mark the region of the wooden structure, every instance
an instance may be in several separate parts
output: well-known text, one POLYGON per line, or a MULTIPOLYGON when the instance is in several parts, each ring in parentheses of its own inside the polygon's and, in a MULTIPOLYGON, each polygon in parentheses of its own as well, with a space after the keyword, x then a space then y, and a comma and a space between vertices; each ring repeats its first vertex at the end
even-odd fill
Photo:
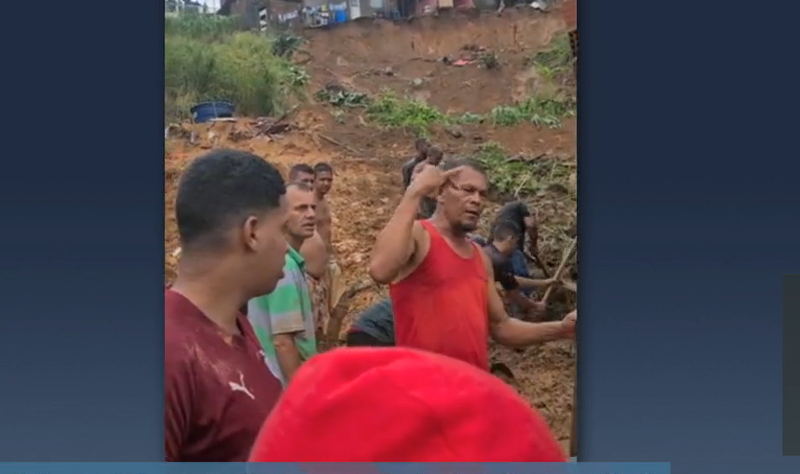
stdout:
MULTIPOLYGON (((561 11, 569 32, 569 37, 573 60, 573 71, 575 80, 577 85, 578 42, 577 17, 577 0, 566 0, 561 7, 561 11)), ((575 377, 575 385, 573 391, 572 414, 571 412, 572 419, 570 433, 570 440, 569 453, 570 457, 577 457, 578 453, 577 438, 578 425, 577 418, 577 368, 576 366, 575 377)))
POLYGON ((569 36, 573 59, 573 71, 577 83, 578 41, 577 18, 577 0, 566 0, 561 7, 561 13, 569 30, 569 36))

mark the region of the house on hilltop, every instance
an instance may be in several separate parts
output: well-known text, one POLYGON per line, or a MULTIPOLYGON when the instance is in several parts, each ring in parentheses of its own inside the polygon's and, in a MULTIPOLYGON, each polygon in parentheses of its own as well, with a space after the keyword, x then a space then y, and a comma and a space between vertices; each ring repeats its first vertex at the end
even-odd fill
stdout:
POLYGON ((208 6, 197 1, 185 0, 165 0, 165 16, 170 16, 174 17, 183 14, 191 14, 208 13, 208 6))
POLYGON ((221 7, 217 13, 221 15, 238 15, 242 21, 242 26, 249 28, 257 28, 259 24, 259 11, 266 8, 272 22, 281 22, 281 17, 303 10, 308 11, 329 11, 344 10, 346 21, 364 17, 373 17, 377 15, 388 16, 391 11, 403 10, 402 6, 406 6, 409 15, 416 14, 421 14, 424 9, 431 9, 437 4, 437 0, 224 0, 221 7))

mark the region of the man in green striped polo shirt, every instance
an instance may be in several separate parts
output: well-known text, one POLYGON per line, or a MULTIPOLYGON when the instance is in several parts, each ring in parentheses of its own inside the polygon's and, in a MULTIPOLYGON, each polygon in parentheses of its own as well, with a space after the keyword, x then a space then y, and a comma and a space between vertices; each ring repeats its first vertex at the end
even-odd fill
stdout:
POLYGON ((248 304, 248 317, 264 350, 267 364, 274 375, 285 385, 290 381, 301 364, 316 353, 315 329, 312 306, 304 270, 304 261, 299 251, 303 242, 314 234, 316 218, 315 213, 316 207, 313 189, 302 183, 292 183, 286 187, 286 199, 289 210, 284 230, 289 249, 286 255, 283 270, 284 275, 273 292, 250 300, 248 304))

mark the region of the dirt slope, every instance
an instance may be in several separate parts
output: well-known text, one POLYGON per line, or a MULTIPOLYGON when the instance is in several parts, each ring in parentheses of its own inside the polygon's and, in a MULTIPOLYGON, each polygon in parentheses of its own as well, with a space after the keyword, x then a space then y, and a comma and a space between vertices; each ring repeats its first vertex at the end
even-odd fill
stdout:
MULTIPOLYGON (((309 33, 312 61, 306 65, 312 77, 311 93, 330 80, 373 94, 386 87, 400 93, 414 95, 447 111, 482 112, 525 95, 536 82, 524 60, 566 27, 561 15, 546 15, 512 10, 500 17, 493 14, 429 18, 403 25, 365 19, 327 31, 313 31, 309 33), (495 50, 502 66, 498 71, 480 69, 474 66, 447 66, 434 60, 444 55, 457 55, 464 44, 475 44, 495 50), (414 87, 412 80, 422 78, 422 87, 414 87)), ((174 217, 174 196, 178 175, 187 163, 211 147, 227 147, 248 150, 277 164, 285 171, 294 163, 328 161, 337 169, 331 201, 334 218, 335 246, 347 283, 367 280, 366 261, 377 234, 390 216, 400 196, 399 165, 412 153, 413 135, 401 130, 382 130, 369 125, 356 112, 334 117, 329 108, 308 102, 290 117, 295 128, 279 136, 239 139, 243 131, 253 131, 251 121, 244 119, 231 123, 187 125, 185 130, 195 133, 195 139, 177 138, 166 141, 165 166, 165 280, 170 281, 175 277, 177 238, 174 217)), ((529 402, 543 413, 557 437, 567 446, 569 433, 575 361, 571 354, 571 342, 556 342, 533 347, 519 353, 500 347, 492 347, 493 359, 506 363, 518 377, 514 385, 529 402)), ((434 129, 430 137, 448 153, 472 153, 480 143, 493 140, 512 153, 534 154, 543 152, 564 154, 574 160, 576 129, 575 119, 567 119, 561 129, 538 128, 528 123, 506 129, 482 125, 461 126, 459 139, 443 129, 434 129)), ((556 266, 562 248, 547 246, 547 235, 561 233, 574 222, 575 209, 539 206, 543 237, 542 250, 551 266, 556 266)), ((358 295, 350 317, 385 295, 385 288, 374 288, 358 295)))
POLYGON ((310 65, 311 74, 317 86, 333 80, 356 90, 376 92, 387 89, 423 100, 446 112, 462 112, 485 113, 499 104, 506 104, 526 98, 535 78, 531 69, 522 67, 525 61, 537 47, 548 43, 554 34, 565 29, 566 25, 559 14, 538 15, 512 9, 500 16, 490 13, 471 12, 419 18, 409 23, 395 23, 365 19, 346 24, 331 31, 312 30, 308 36, 311 40, 310 51, 314 60, 310 65), (501 70, 448 66, 439 61, 443 57, 457 58, 465 45, 479 45, 497 53, 501 61, 501 70), (414 80, 422 80, 421 86, 414 86, 414 80), (386 74, 388 67, 391 75, 386 74))

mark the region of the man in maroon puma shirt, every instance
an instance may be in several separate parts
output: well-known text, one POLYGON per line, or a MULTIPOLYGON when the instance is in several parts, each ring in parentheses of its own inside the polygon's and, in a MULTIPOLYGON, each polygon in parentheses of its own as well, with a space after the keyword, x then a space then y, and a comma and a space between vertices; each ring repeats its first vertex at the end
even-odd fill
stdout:
POLYGON ((279 398, 282 390, 280 382, 272 375, 265 362, 263 352, 247 319, 238 311, 249 299, 271 292, 281 277, 287 246, 281 231, 286 219, 285 186, 280 174, 272 165, 250 153, 223 149, 213 151, 195 160, 184 172, 179 183, 175 208, 182 249, 177 281, 165 292, 165 460, 185 462, 233 462, 246 461, 259 429, 279 398))

